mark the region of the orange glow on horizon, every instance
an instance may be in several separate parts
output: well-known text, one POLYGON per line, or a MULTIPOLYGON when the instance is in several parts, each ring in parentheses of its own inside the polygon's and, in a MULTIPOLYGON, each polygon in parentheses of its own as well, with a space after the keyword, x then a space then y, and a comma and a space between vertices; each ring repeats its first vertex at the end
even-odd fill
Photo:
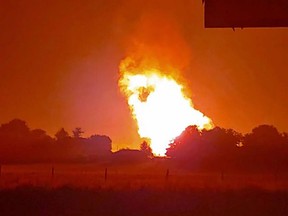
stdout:
POLYGON ((188 125, 195 125, 200 129, 204 128, 208 129, 213 127, 212 121, 202 113, 194 108, 191 100, 184 95, 183 90, 183 86, 177 83, 172 77, 165 75, 156 69, 146 69, 139 74, 135 74, 131 71, 139 71, 139 68, 130 68, 126 62, 132 60, 128 58, 121 62, 120 69, 122 76, 119 81, 120 88, 127 98, 129 106, 133 114, 133 118, 137 121, 138 127, 138 132, 141 138, 146 138, 150 139, 153 153, 158 156, 165 156, 166 150, 169 146, 169 143, 183 131, 188 125))

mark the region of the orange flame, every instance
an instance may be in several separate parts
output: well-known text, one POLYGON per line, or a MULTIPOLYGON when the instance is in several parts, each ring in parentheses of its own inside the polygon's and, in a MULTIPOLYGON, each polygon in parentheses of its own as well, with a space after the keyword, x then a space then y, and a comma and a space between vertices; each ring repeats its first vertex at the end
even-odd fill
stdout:
POLYGON ((127 58, 120 63, 120 70, 121 76, 119 82, 121 89, 127 98, 129 106, 132 112, 133 118, 137 121, 138 127, 138 132, 141 138, 149 138, 151 141, 151 147, 154 155, 160 156, 164 156, 168 147, 170 142, 182 132, 188 125, 195 125, 200 129, 213 127, 212 121, 198 110, 194 109, 191 100, 184 95, 183 90, 183 86, 177 83, 172 77, 165 75, 155 68, 145 68, 138 66, 136 66, 131 58, 127 58))

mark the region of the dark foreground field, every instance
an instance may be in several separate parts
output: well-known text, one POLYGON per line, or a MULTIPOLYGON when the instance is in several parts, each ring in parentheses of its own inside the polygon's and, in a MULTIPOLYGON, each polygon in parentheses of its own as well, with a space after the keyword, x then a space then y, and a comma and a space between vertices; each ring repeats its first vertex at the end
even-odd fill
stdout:
POLYGON ((263 172, 255 173, 241 173, 224 171, 212 172, 199 172, 177 168, 165 163, 154 163, 121 165, 109 164, 65 164, 3 165, 0 177, 0 216, 13 215, 26 215, 31 216, 35 215, 48 216, 66 215, 127 216, 151 216, 173 216, 189 215, 198 216, 206 215, 257 216, 271 216, 288 216, 288 173, 267 173, 263 172))
POLYGON ((99 216, 103 215, 111 216, 115 215, 144 216, 154 215, 159 216, 163 215, 167 216, 192 215, 198 216, 207 215, 224 215, 242 216, 246 215, 261 216, 283 216, 288 215, 288 193, 284 191, 268 191, 260 189, 252 188, 237 190, 194 189, 182 190, 142 188, 135 189, 127 188, 117 189, 101 188, 87 189, 71 187, 49 188, 26 186, 22 186, 11 189, 2 189, 0 193, 0 212, 1 216, 12 215, 52 215, 95 215, 99 216))

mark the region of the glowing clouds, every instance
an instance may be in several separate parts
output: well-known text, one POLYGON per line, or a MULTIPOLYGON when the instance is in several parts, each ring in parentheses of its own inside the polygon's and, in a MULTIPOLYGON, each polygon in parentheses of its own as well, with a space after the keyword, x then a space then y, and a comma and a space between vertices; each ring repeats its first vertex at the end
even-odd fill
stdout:
MULTIPOLYGON (((182 91, 182 86, 179 84, 171 77, 164 75, 159 71, 155 69, 147 69, 144 71, 139 72, 139 74, 131 73, 123 64, 125 65, 125 59, 120 66, 120 71, 122 75, 119 82, 121 89, 127 98, 129 106, 132 112, 134 118, 137 122, 139 135, 143 138, 149 138, 151 141, 151 147, 155 155, 164 156, 171 140, 178 136, 188 125, 195 125, 200 129, 213 127, 210 119, 194 108, 190 99, 186 98, 182 91)), ((138 71, 136 67, 134 71, 138 71)))

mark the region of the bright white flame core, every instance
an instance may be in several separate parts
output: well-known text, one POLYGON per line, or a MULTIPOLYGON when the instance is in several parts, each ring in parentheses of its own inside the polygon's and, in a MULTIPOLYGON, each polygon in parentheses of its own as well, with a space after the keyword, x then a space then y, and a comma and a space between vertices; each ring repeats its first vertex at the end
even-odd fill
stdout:
POLYGON ((148 75, 139 74, 137 75, 133 75, 128 73, 124 74, 119 84, 123 87, 124 91, 128 97, 128 103, 133 113, 134 118, 137 120, 139 130, 137 131, 142 138, 149 138, 151 141, 151 147, 154 154, 160 156, 164 156, 171 140, 180 135, 185 128, 190 125, 195 125, 200 129, 207 128, 207 129, 212 127, 212 123, 210 119, 202 114, 201 112, 193 108, 191 100, 185 97, 182 91, 182 86, 177 83, 174 79, 163 76, 157 71, 149 71, 148 75))

